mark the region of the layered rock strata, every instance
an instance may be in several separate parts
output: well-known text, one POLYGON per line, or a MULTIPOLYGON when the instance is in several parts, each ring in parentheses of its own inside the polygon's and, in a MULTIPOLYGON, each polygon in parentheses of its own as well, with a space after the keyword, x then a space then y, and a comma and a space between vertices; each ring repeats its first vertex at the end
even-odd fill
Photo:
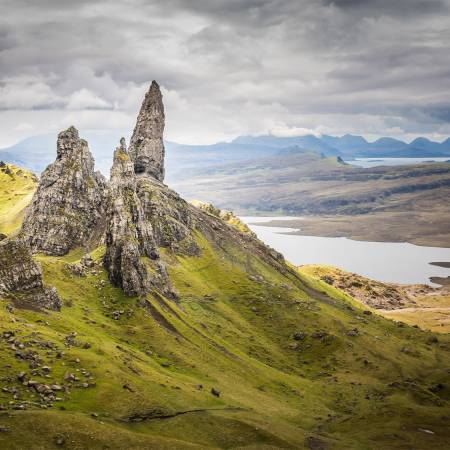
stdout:
POLYGON ((43 308, 55 310, 59 310, 62 303, 54 287, 46 287, 43 282, 41 267, 32 259, 32 255, 28 245, 22 241, 18 240, 6 240, 0 243, 0 296, 10 298, 16 306, 34 308, 38 309, 43 308))

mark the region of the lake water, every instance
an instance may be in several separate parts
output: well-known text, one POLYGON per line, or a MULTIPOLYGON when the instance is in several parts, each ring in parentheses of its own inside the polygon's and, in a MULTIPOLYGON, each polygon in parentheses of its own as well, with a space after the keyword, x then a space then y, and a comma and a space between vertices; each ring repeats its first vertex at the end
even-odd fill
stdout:
POLYGON ((429 265, 430 262, 450 261, 450 248, 425 247, 406 243, 395 243, 356 241, 342 237, 338 238, 307 236, 285 234, 298 230, 290 228, 271 227, 258 225, 258 223, 274 220, 290 220, 294 217, 240 217, 257 235, 264 242, 284 255, 287 260, 296 265, 313 264, 328 264, 380 281, 407 284, 425 283, 433 286, 428 278, 433 276, 444 277, 450 276, 450 269, 429 265))
POLYGON ((408 165, 421 163, 428 162, 442 162, 449 161, 450 157, 439 157, 417 158, 378 158, 375 157, 371 158, 356 158, 353 160, 349 160, 345 162, 357 166, 365 168, 369 168, 379 166, 387 166, 408 165))

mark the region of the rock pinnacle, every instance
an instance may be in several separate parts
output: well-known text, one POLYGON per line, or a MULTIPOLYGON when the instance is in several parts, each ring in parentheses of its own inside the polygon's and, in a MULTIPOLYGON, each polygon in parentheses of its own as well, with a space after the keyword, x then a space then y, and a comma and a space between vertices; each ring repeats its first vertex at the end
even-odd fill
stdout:
POLYGON ((160 181, 164 180, 164 151, 163 136, 165 121, 164 108, 162 100, 162 95, 158 84, 154 80, 145 96, 141 107, 130 143, 129 149, 129 153, 134 165, 134 170, 137 175, 148 175, 160 181))

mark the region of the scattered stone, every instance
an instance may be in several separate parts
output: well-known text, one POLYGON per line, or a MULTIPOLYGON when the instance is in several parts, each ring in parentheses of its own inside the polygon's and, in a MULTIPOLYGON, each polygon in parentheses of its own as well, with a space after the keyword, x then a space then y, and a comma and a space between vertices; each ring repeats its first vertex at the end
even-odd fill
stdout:
POLYGON ((307 337, 307 333, 303 332, 297 332, 293 334, 293 339, 296 340, 303 340, 307 337))
POLYGON ((64 380, 71 382, 75 381, 77 380, 76 376, 72 373, 68 373, 64 376, 64 380))
POLYGON ((65 444, 65 438, 62 436, 56 436, 54 439, 55 444, 59 446, 61 446, 65 444))
POLYGON ((322 339, 329 335, 328 334, 328 333, 324 331, 315 331, 311 336, 312 338, 317 339, 322 339))
POLYGON ((217 397, 220 397, 221 393, 219 390, 213 387, 212 389, 211 387, 211 394, 217 397))
POLYGON ((305 442, 308 449, 313 450, 326 450, 328 449, 328 445, 322 440, 316 437, 312 436, 311 436, 307 438, 306 438, 305 442))
POLYGON ((434 432, 428 429, 418 428, 418 431, 420 431, 427 434, 435 434, 434 432))
POLYGON ((20 382, 24 382, 25 381, 26 373, 22 371, 22 372, 19 373, 17 377, 20 382))

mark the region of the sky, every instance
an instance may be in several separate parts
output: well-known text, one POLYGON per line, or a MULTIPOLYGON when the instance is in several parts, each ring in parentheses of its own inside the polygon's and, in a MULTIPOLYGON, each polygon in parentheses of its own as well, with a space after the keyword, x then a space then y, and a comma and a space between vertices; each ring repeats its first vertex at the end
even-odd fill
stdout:
POLYGON ((229 140, 239 135, 272 134, 282 136, 309 134, 360 134, 372 140, 380 136, 392 136, 409 141, 420 135, 441 141, 450 135, 450 0, 76 0, 0 0, 0 146, 4 147, 28 136, 58 131, 74 124, 79 130, 118 131, 130 136, 144 93, 154 78, 162 88, 166 112, 166 138, 175 142, 203 144, 229 140))

